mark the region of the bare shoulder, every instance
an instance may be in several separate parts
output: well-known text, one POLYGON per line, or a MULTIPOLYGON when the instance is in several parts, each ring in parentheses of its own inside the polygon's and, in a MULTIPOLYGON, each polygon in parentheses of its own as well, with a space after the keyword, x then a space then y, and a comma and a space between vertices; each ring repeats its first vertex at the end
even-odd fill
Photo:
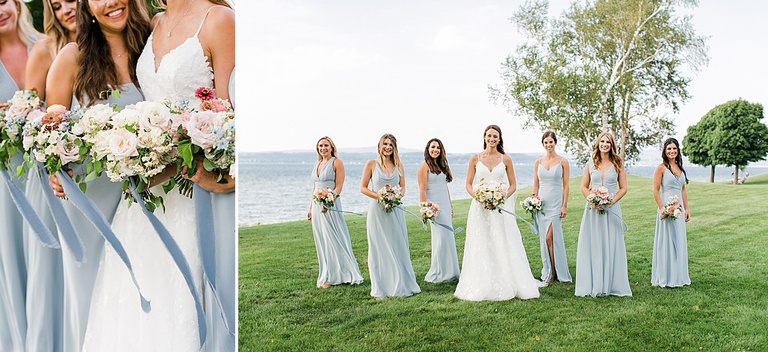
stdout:
POLYGON ((54 60, 54 65, 62 65, 71 68, 77 66, 77 60, 79 53, 79 47, 73 43, 69 43, 62 48, 56 56, 54 60))
POLYGON ((343 162, 340 158, 336 157, 334 160, 334 167, 338 167, 343 166, 343 162))
POLYGON ((53 42, 49 37, 45 36, 41 36, 38 40, 32 47, 30 54, 30 56, 46 54, 47 53, 50 57, 50 53, 49 49, 53 42))
POLYGON ((222 30, 234 30, 235 26, 235 12, 231 9, 227 7, 223 6, 213 6, 209 11, 206 22, 205 26, 209 28, 218 32, 222 30))
POLYGON ((512 159, 509 155, 505 154, 502 157, 503 162, 506 164, 511 165, 513 164, 513 160, 512 159))
POLYGON ((163 12, 156 13, 152 18, 150 24, 152 29, 154 30, 154 29, 159 22, 163 17, 165 14, 164 10, 163 12))

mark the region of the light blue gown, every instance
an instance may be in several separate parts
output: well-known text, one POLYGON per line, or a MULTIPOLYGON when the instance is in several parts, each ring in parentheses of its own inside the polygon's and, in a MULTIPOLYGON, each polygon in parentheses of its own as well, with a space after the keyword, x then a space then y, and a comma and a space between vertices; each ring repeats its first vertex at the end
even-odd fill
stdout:
MULTIPOLYGON (((607 211, 601 214, 586 203, 578 240, 575 288, 575 296, 590 296, 594 297, 610 295, 621 296, 632 296, 628 278, 627 258, 622 224, 620 203, 616 203, 609 208, 619 216, 612 215, 607 211)), ((615 194, 618 188, 618 174, 615 168, 610 168, 603 177, 590 161, 588 165, 590 178, 590 189, 601 186, 605 186, 611 194, 615 194)))
MULTIPOLYGON (((458 280, 460 273, 457 253, 454 235, 451 231, 441 226, 430 223, 431 229, 431 265, 429 270, 425 277, 425 281, 435 283, 458 280)), ((452 222, 451 206, 446 177, 444 174, 436 174, 427 172, 426 199, 438 205, 439 209, 438 214, 434 221, 453 228, 452 222)))
POLYGON ((544 216, 540 212, 537 216, 542 264, 543 264, 541 277, 541 281, 548 282, 552 280, 552 270, 548 247, 546 241, 546 236, 551 226, 556 278, 561 282, 571 282, 572 280, 569 270, 565 250, 561 219, 559 213, 563 203, 563 170, 561 164, 562 160, 554 165, 548 170, 539 162, 537 172, 539 180, 539 187, 538 196, 543 200, 542 209, 544 216))
MULTIPOLYGON (((416 281, 410 257, 407 229, 403 211, 397 207, 390 212, 386 212, 382 206, 374 198, 370 202, 367 220, 367 236, 369 244, 368 262, 371 284, 371 296, 378 299, 392 296, 399 297, 404 297, 419 293, 420 289, 416 281)), ((385 176, 377 164, 374 170, 371 182, 372 190, 376 192, 387 184, 393 187, 399 183, 400 176, 397 167, 390 177, 385 176)))
MULTIPOLYGON (((26 299, 27 330, 26 341, 26 351, 62 351, 63 327, 62 321, 64 305, 63 296, 63 278, 62 255, 61 249, 54 249, 43 246, 39 241, 29 225, 25 224, 24 231, 28 273, 26 299)), ((36 164, 29 172, 25 193, 32 206, 53 235, 57 237, 57 228, 45 198, 38 167, 36 164)), ((50 190, 47 178, 44 185, 50 190)))
MULTIPOLYGON (((83 243, 85 250, 83 263, 77 263, 67 245, 62 241, 62 256, 64 279, 64 320, 63 351, 81 351, 88 320, 92 294, 99 267, 100 260, 104 244, 104 239, 95 227, 71 202, 63 201, 63 207, 76 232, 83 243)), ((105 174, 87 183, 86 195, 104 215, 107 221, 111 223, 118 205, 122 198, 121 183, 112 182, 105 174)), ((120 100, 110 97, 108 103, 123 107, 144 100, 141 92, 133 83, 122 85, 120 100)), ((72 170, 75 175, 85 175, 85 165, 73 165, 72 170)), ((73 107, 77 104, 73 98, 73 107)), ((95 103, 103 103, 102 100, 95 103)))
MULTIPOLYGON (((344 284, 359 284, 363 282, 357 261, 353 253, 348 229, 342 213, 334 210, 342 210, 341 198, 335 200, 334 207, 323 213, 323 207, 316 203, 312 205, 312 216, 311 220, 314 240, 316 245, 319 267, 319 273, 316 283, 319 288, 326 283, 333 285, 344 284)), ((318 162, 313 168, 312 177, 315 189, 335 188, 336 173, 332 166, 336 157, 332 157, 318 174, 317 170, 318 162)))
MULTIPOLYGON (((220 194, 215 192, 211 194, 215 236, 216 280, 217 292, 223 308, 227 313, 227 324, 235 333, 237 330, 235 319, 237 296, 236 278, 237 268, 237 254, 235 248, 237 233, 235 228, 236 198, 234 192, 220 194)), ((207 350, 226 352, 229 351, 234 352, 236 348, 235 336, 230 335, 221 319, 221 311, 213 299, 206 299, 205 304, 206 320, 210 330, 205 344, 207 350)), ((204 297, 214 297, 208 285, 204 285, 204 297)))
MULTIPOLYGON (((686 233, 686 225, 684 215, 674 220, 660 218, 660 212, 657 213, 652 262, 652 275, 651 282, 653 286, 670 287, 680 287, 691 283, 688 271, 688 259, 686 233)), ((661 184, 661 198, 662 204, 666 204, 670 196, 677 196, 682 207, 683 198, 682 189, 685 183, 685 176, 675 177, 669 169, 665 169, 661 184)))
MULTIPOLYGON (((10 195, 7 185, 3 184, 0 187, 0 305, 4 306, 0 310, 0 351, 12 351, 23 350, 26 331, 26 315, 25 310, 26 280, 27 276, 24 253, 23 233, 24 221, 10 195)), ((0 103, 6 103, 19 88, 0 60, 0 103)), ((11 180, 19 189, 24 189, 23 180, 15 177, 15 167, 9 171, 11 180)), ((19 166, 22 162, 22 158, 20 153, 13 157, 12 163, 19 166)))

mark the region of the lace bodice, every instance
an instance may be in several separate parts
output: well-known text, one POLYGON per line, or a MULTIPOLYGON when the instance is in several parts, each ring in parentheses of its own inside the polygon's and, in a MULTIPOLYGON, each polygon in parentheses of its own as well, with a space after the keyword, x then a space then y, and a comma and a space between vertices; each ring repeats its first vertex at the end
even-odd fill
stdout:
POLYGON ((195 34, 159 59, 154 56, 153 41, 154 32, 150 36, 138 61, 136 71, 145 98, 150 101, 161 101, 165 99, 175 100, 192 97, 197 89, 201 87, 213 87, 213 70, 208 61, 198 37, 202 23, 195 34))
POLYGON ((501 184, 509 184, 508 179, 506 171, 506 165, 501 161, 491 170, 484 164, 478 160, 476 167, 476 172, 475 181, 479 182, 480 179, 501 184))

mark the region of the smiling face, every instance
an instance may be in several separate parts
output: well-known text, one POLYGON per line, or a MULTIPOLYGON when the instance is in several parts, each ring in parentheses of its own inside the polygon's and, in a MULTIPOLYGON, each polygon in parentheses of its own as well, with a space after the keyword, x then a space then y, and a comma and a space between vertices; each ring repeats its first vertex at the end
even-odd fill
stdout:
POLYGON ((437 141, 433 141, 429 144, 428 148, 428 152, 431 158, 436 159, 439 157, 442 152, 440 145, 437 141))
POLYGON ((317 151, 319 155, 326 159, 331 157, 333 149, 330 142, 326 139, 320 139, 317 145, 317 151))
POLYGON ((668 160, 674 160, 677 158, 679 151, 678 147, 673 143, 669 143, 665 148, 665 154, 668 160))
POLYGON ((613 147, 612 141, 611 140, 609 136, 605 135, 603 135, 599 142, 598 147, 599 151, 603 153, 607 153, 611 151, 613 147))
POLYGON ((19 4, 14 0, 0 0, 0 35, 6 35, 16 33, 17 29, 18 16, 19 12, 19 4))
POLYGON ((382 140, 382 141, 379 148, 379 151, 381 155, 388 157, 392 155, 394 150, 394 145, 390 138, 386 138, 382 140))
POLYGON ((89 9, 91 14, 99 24, 103 31, 108 32, 121 32, 125 29, 127 22, 130 9, 130 0, 88 0, 89 9))
POLYGON ((554 151, 556 144, 555 140, 551 137, 547 137, 543 139, 542 144, 545 150, 549 152, 550 151, 554 151))
POLYGON ((63 28, 70 32, 76 31, 77 25, 76 27, 77 0, 50 0, 51 7, 53 11, 56 18, 63 28))
POLYGON ((485 131, 484 139, 486 146, 495 149, 498 144, 500 139, 500 135, 499 132, 492 128, 490 128, 485 131))

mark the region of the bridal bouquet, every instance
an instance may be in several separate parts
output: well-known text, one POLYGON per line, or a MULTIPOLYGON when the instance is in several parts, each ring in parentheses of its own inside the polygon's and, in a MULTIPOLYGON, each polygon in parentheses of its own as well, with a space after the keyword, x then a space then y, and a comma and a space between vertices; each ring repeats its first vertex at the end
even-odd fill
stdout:
POLYGON ((506 201, 506 197, 507 185, 488 181, 481 178, 480 182, 474 189, 475 195, 474 199, 483 205, 486 209, 493 210, 497 208, 506 201))
POLYGON ((666 218, 672 221, 678 218, 682 215, 682 211, 681 206, 679 199, 676 195, 671 195, 673 196, 668 197, 668 200, 664 207, 662 214, 662 219, 666 218))
MULTIPOLYGON (((86 179, 96 176, 104 171, 113 183, 123 181, 123 190, 128 189, 130 183, 134 182, 139 190, 148 210, 153 211, 158 207, 164 207, 162 198, 153 194, 147 189, 150 183, 150 179, 164 171, 167 164, 171 163, 175 154, 173 139, 171 113, 164 104, 144 101, 134 105, 130 105, 119 111, 107 105, 100 104, 90 107, 79 121, 75 130, 83 134, 83 138, 90 146, 89 155, 93 158, 87 165, 88 175, 86 179)), ((124 198, 133 203, 133 197, 126 193, 124 198)))
POLYGON ((315 189, 312 197, 314 201, 322 206, 322 212, 325 213, 329 209, 333 207, 335 200, 340 196, 334 192, 334 191, 327 187, 326 189, 316 188, 315 189))
POLYGON ((542 210, 542 206, 543 202, 541 198, 535 195, 526 198, 520 203, 522 207, 526 213, 530 213, 532 216, 540 212, 542 215, 546 215, 542 210))
MULTIPOLYGON (((7 169, 11 167, 10 162, 12 157, 18 153, 23 147, 22 143, 24 127, 28 119, 28 115, 34 111, 42 112, 42 106, 43 102, 39 99, 35 91, 31 90, 22 90, 15 92, 11 100, 6 103, 0 104, 0 168, 7 169)), ((24 172, 24 168, 20 167, 17 173, 24 172)))
MULTIPOLYGON (((79 118, 82 111, 76 109, 70 111, 61 105, 56 104, 49 106, 46 110, 36 109, 28 114, 26 123, 23 130, 22 146, 26 154, 26 160, 31 164, 33 160, 43 163, 48 173, 52 175, 59 171, 63 166, 69 163, 83 163, 88 153, 88 147, 81 137, 74 133, 71 128, 79 118)), ((85 186, 81 179, 76 179, 82 190, 85 186)))
MULTIPOLYGON (((588 203, 604 208, 606 205, 610 204, 613 199, 613 195, 609 193, 608 189, 602 186, 595 188, 591 189, 586 199, 588 203)), ((601 214, 605 213, 605 209, 601 209, 597 211, 601 214)))
MULTIPOLYGON (((197 104, 193 104, 189 101, 185 100, 166 104, 174 115, 174 130, 177 134, 178 157, 176 161, 181 166, 186 166, 187 175, 191 177, 195 174, 197 164, 196 155, 203 155, 202 164, 206 171, 217 173, 217 182, 226 183, 225 174, 234 175, 235 157, 235 126, 234 113, 229 102, 214 97, 212 88, 202 87, 196 90, 197 104)), ((180 183, 180 191, 184 192, 191 185, 186 180, 177 179, 180 183)))
POLYGON ((439 205, 430 201, 420 202, 420 212, 422 221, 425 225, 429 221, 434 221, 437 216, 439 212, 439 205))
POLYGON ((387 184, 377 192, 379 196, 378 203, 381 204, 386 212, 390 212, 396 207, 402 204, 402 200, 403 194, 399 185, 392 188, 389 184, 387 184))

